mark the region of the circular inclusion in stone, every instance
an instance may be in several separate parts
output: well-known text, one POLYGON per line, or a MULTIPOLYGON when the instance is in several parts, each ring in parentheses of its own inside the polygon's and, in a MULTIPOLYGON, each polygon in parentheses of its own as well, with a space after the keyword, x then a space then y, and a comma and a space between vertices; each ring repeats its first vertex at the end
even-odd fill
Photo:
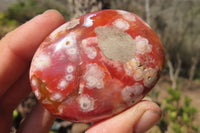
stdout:
POLYGON ((164 54, 161 42, 153 30, 142 20, 136 15, 126 11, 118 10, 103 10, 96 12, 90 13, 65 23, 52 32, 42 43, 36 52, 33 58, 30 70, 30 82, 34 93, 43 106, 55 115, 66 120, 82 122, 96 122, 108 118, 121 112, 128 108, 140 100, 151 90, 158 80, 164 61, 164 54))

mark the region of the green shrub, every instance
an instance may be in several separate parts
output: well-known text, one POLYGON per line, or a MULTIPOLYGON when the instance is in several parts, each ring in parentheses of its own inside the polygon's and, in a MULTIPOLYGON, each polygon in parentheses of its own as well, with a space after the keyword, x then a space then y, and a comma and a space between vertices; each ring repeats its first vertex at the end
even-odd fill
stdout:
POLYGON ((191 106, 191 99, 187 96, 184 97, 184 99, 183 103, 180 103, 182 98, 181 91, 179 90, 175 90, 170 87, 167 88, 168 96, 163 99, 162 103, 158 101, 155 101, 160 104, 163 112, 163 116, 161 120, 158 124, 159 127, 162 132, 163 133, 170 129, 171 130, 175 133, 180 133, 184 132, 193 133, 197 133, 199 132, 199 128, 194 122, 197 111, 197 108, 191 106))

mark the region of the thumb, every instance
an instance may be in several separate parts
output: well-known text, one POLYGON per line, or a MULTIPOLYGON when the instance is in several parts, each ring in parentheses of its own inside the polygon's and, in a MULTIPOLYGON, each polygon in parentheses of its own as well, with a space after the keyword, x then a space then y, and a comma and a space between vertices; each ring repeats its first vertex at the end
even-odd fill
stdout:
POLYGON ((113 117, 95 124, 90 128, 88 129, 86 133, 134 133, 142 133, 146 131, 152 127, 152 126, 158 122, 161 116, 161 111, 158 105, 150 101, 140 101, 140 102, 136 104, 132 107, 125 111, 113 117))

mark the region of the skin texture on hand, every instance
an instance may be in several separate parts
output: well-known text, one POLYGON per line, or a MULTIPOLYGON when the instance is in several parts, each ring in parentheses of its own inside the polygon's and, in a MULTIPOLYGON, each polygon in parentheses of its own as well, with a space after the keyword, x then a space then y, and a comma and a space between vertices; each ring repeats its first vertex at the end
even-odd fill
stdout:
POLYGON ((98 123, 91 127, 86 133, 129 133, 142 133, 146 131, 152 127, 160 118, 161 116, 161 112, 159 108, 155 103, 148 101, 141 101, 133 106, 133 107, 109 119, 98 123))
MULTIPOLYGON (((36 50, 40 44, 45 38, 48 35, 56 28, 65 22, 65 21, 61 14, 54 10, 49 10, 42 14, 37 16, 31 20, 6 35, 0 42, 0 132, 5 133, 9 133, 11 128, 12 120, 12 112, 17 106, 31 91, 28 75, 29 68, 32 57, 36 50)), ((160 118, 161 111, 159 107, 155 103, 148 101, 141 101, 129 109, 111 118, 95 124, 86 132, 89 133, 109 133, 113 132, 118 133, 126 133, 139 132, 141 133, 147 130, 157 122, 160 118)), ((18 132, 27 133, 35 132, 40 133, 48 133, 55 119, 51 114, 38 103, 34 108, 28 117, 24 120, 19 129, 18 132)))
MULTIPOLYGON (((5 133, 10 132, 10 129, 12 121, 12 112, 17 106, 31 91, 28 75, 28 71, 31 60, 34 53, 39 45, 45 38, 49 34, 56 28, 65 22, 64 18, 56 11, 51 10, 37 16, 30 21, 22 25, 15 30, 7 34, 0 42, 0 112, 0 132, 5 133)), ((37 129, 38 128, 32 127, 28 127, 31 128, 37 129)))

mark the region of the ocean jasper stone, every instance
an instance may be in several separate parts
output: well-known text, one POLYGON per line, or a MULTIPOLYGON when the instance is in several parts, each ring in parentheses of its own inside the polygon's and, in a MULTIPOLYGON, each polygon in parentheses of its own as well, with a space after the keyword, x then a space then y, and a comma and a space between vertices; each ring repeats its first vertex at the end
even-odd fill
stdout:
POLYGON ((30 70, 30 80, 33 91, 42 105, 55 115, 66 120, 82 122, 95 122, 110 117, 123 111, 142 99, 152 88, 157 82, 164 60, 164 54, 161 42, 153 30, 142 20, 134 14, 120 10, 103 10, 96 12, 87 14, 64 24, 51 33, 43 42, 38 49, 33 58, 30 70))

